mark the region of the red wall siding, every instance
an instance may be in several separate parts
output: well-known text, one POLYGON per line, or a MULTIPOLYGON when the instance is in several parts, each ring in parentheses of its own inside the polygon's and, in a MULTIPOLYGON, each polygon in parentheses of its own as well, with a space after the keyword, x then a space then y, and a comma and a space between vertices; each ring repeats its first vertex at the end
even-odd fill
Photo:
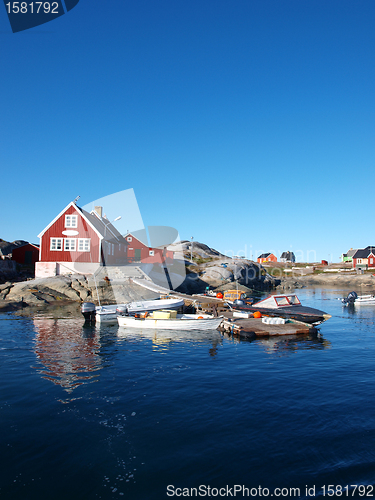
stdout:
POLYGON ((277 262, 277 258, 274 254, 270 254, 267 258, 258 258, 257 261, 258 263, 269 262, 277 262))
MULTIPOLYGON (((145 245, 134 237, 132 237, 132 241, 128 243, 128 257, 130 260, 134 258, 135 254, 135 249, 141 249, 141 261, 145 263, 161 263, 163 258, 163 250, 150 247, 145 245), (153 256, 148 255, 150 250, 155 251, 153 256)), ((173 260, 173 251, 166 251, 166 259, 173 260)))
POLYGON ((31 250, 32 254, 32 260, 31 264, 34 264, 39 261, 39 249, 34 246, 30 244, 27 244, 22 246, 18 248, 13 249, 12 254, 12 260, 13 260, 20 264, 24 264, 25 262, 25 253, 26 251, 30 252, 31 250))
POLYGON ((41 239, 41 256, 40 261, 45 262, 99 262, 99 245, 100 241, 97 234, 87 223, 83 218, 80 212, 71 206, 60 217, 43 235, 41 239), (91 238, 90 248, 90 252, 68 251, 64 251, 64 245, 62 251, 50 251, 50 238, 68 238, 61 233, 68 229, 72 229, 78 231, 79 234, 70 238, 91 238), (77 228, 65 228, 65 214, 78 214, 78 224, 77 228))

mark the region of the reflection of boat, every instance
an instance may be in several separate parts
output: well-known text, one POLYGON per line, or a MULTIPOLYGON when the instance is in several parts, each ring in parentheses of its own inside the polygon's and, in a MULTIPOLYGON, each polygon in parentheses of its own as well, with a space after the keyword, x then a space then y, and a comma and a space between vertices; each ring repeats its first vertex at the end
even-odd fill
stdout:
POLYGON ((237 300, 232 307, 233 309, 253 312, 258 311, 267 316, 274 316, 291 319, 311 324, 319 324, 328 319, 332 316, 315 308, 303 306, 295 294, 288 294, 286 295, 272 295, 254 304, 250 305, 241 300, 237 300))
POLYGON ((116 322, 118 314, 134 314, 163 309, 178 309, 184 305, 183 299, 177 299, 173 298, 171 299, 160 299, 140 301, 123 304, 119 304, 99 306, 95 306, 95 304, 88 302, 82 304, 81 311, 87 321, 106 322, 116 322))
POLYGON ((122 327, 144 329, 182 330, 213 330, 217 329, 224 317, 216 317, 206 314, 173 314, 160 311, 156 311, 152 314, 145 314, 141 317, 126 316, 120 315, 117 317, 118 325, 122 327))
POLYGON ((349 293, 347 297, 342 299, 342 303, 346 306, 355 305, 374 305, 375 303, 375 296, 373 295, 366 295, 358 296, 356 292, 353 291, 349 293))

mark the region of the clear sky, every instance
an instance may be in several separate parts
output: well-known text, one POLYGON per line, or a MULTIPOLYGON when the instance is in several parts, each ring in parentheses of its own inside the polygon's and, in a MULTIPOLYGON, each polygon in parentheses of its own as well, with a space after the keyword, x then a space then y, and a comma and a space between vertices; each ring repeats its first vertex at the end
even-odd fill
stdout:
POLYGON ((335 261, 351 247, 374 245, 371 204, 375 186, 375 2, 371 0, 131 0, 82 0, 71 11, 48 24, 13 34, 4 8, 0 6, 0 133, 1 203, 0 238, 10 241, 23 239, 38 243, 37 235, 78 194, 81 207, 110 194, 133 188, 144 224, 176 227, 182 239, 198 240, 225 253, 257 257, 261 252, 293 250, 304 260, 327 259, 335 261))

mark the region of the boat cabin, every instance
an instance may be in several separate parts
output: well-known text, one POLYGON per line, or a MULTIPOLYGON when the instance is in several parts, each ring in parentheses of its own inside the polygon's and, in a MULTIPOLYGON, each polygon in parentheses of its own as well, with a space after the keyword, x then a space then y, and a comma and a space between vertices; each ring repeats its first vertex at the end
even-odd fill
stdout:
POLYGON ((288 306, 292 306, 301 305, 301 302, 295 294, 290 294, 286 295, 272 295, 260 301, 254 305, 267 308, 276 308, 288 306))
POLYGON ((229 290, 225 291, 223 296, 223 300, 231 302, 233 302, 236 300, 245 300, 243 299, 247 298, 246 293, 240 290, 229 290))

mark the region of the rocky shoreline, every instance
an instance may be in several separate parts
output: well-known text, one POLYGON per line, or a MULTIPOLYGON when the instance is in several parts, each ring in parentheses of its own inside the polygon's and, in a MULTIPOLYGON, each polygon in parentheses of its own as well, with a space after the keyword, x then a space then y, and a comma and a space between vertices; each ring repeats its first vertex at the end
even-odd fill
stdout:
MULTIPOLYGON (((71 275, 69 276, 58 276, 50 278, 41 278, 18 282, 6 282, 0 286, 0 311, 5 312, 28 308, 39 311, 54 307, 75 304, 75 309, 79 311, 80 304, 85 301, 104 304, 113 303, 120 303, 157 298, 159 294, 144 288, 132 282, 131 277, 118 282, 100 279, 96 283, 92 276, 71 275)), ((257 278, 250 283, 243 279, 224 281, 213 273, 215 279, 211 279, 210 288, 216 291, 230 289, 236 286, 247 292, 269 290, 273 288, 283 293, 287 290, 306 287, 313 287, 317 286, 331 288, 346 289, 350 288, 361 294, 374 293, 375 287, 375 278, 370 275, 331 275, 327 273, 316 275, 301 276, 296 278, 291 277, 283 278, 276 283, 265 279, 263 281, 257 278)), ((203 277, 206 273, 193 279, 188 275, 180 291, 184 293, 201 293, 207 285, 208 281, 201 282, 203 277)))
MULTIPOLYGON (((192 252, 189 242, 181 242, 185 261, 180 261, 180 273, 185 268, 187 275, 176 291, 189 295, 200 293, 210 290, 221 291, 238 287, 247 292, 261 292, 275 289, 281 293, 297 288, 318 286, 327 288, 336 287, 343 290, 350 288, 361 294, 375 293, 375 278, 371 274, 335 273, 322 273, 283 277, 278 279, 269 274, 262 265, 244 259, 227 257, 203 244, 195 242, 192 252)), ((141 266, 123 266, 121 272, 115 268, 101 268, 97 276, 76 274, 33 279, 23 277, 24 281, 19 281, 22 276, 9 276, 8 280, 0 285, 0 311, 4 312, 22 309, 43 310, 69 304, 78 311, 82 302, 88 301, 97 304, 123 303, 156 298, 159 294, 146 289, 134 283, 131 278, 149 278, 141 266)), ((158 279, 165 278, 164 269, 160 266, 149 273, 150 278, 158 284, 158 279)), ((173 264, 169 268, 172 277, 174 270, 173 264)))
POLYGON ((277 287, 278 289, 299 288, 313 286, 319 286, 343 288, 351 288, 361 293, 363 287, 363 293, 375 293, 375 278, 370 274, 359 275, 355 274, 321 273, 321 274, 292 277, 282 278, 280 285, 277 287))

